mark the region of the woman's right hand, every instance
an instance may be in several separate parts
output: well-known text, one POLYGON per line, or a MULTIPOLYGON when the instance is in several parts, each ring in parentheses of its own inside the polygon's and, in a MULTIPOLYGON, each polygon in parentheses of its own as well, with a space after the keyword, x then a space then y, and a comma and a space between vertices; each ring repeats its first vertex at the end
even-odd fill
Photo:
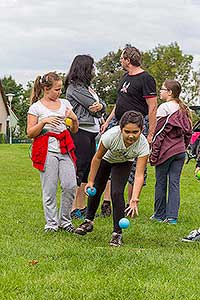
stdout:
POLYGON ((52 116, 45 118, 41 119, 41 121, 44 125, 48 124, 55 127, 60 125, 62 123, 62 119, 59 117, 53 116, 52 116))
POLYGON ((88 182, 85 186, 85 192, 87 196, 87 189, 90 188, 92 189, 94 185, 94 183, 92 182, 88 182))

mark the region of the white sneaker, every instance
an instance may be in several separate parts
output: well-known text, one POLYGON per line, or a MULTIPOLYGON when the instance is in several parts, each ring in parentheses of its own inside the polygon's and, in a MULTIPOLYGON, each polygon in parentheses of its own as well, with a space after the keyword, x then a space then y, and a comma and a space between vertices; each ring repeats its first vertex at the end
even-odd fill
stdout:
POLYGON ((181 240, 184 242, 189 242, 200 241, 200 229, 196 230, 194 230, 190 232, 188 236, 185 237, 181 240))

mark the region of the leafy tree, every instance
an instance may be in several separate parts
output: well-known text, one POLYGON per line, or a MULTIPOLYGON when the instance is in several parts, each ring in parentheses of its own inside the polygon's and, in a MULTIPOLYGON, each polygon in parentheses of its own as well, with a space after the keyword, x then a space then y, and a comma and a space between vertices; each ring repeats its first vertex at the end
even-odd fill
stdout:
MULTIPOLYGON (((19 101, 18 97, 22 95, 24 90, 23 91, 23 86, 21 84, 17 84, 15 80, 13 79, 11 75, 7 77, 5 76, 1 79, 3 87, 5 94, 11 93, 15 95, 13 98, 12 103, 12 109, 17 116, 17 112, 19 105, 19 101)), ((9 106, 9 103, 8 104, 9 106)))
POLYGON ((116 53, 112 51, 113 52, 110 52, 96 64, 98 72, 97 76, 95 77, 93 81, 95 88, 102 99, 108 103, 106 104, 114 104, 116 100, 117 94, 117 88, 120 80, 124 72, 121 68, 120 61, 120 56, 122 51, 120 48, 116 53))
POLYGON ((20 127, 21 135, 21 137, 25 137, 26 135, 26 130, 27 118, 27 114, 30 104, 30 98, 32 90, 33 85, 33 81, 29 81, 26 86, 27 87, 23 90, 23 94, 20 96, 19 100, 20 104, 20 108, 19 108, 18 112, 20 116, 18 123, 20 127))
POLYGON ((20 128, 20 137, 25 137, 26 135, 26 123, 27 113, 29 105, 29 98, 30 94, 29 90, 25 91, 22 85, 23 84, 17 84, 15 80, 13 79, 11 75, 7 77, 6 76, 2 79, 2 83, 4 90, 5 94, 9 93, 13 93, 15 96, 13 97, 12 104, 12 109, 13 111, 19 119, 18 124, 20 128))
POLYGON ((192 79, 192 68, 191 63, 192 65, 193 55, 184 55, 177 42, 167 45, 167 46, 161 45, 156 46, 154 49, 143 53, 143 65, 144 69, 148 71, 156 80, 158 89, 160 88, 163 82, 167 79, 175 79, 179 80, 182 85, 182 89, 184 94, 188 99, 192 93, 191 81, 192 79))
POLYGON ((193 104, 198 100, 199 103, 200 91, 200 65, 199 67, 195 72, 193 69, 192 73, 190 85, 191 89, 191 99, 190 103, 193 104))

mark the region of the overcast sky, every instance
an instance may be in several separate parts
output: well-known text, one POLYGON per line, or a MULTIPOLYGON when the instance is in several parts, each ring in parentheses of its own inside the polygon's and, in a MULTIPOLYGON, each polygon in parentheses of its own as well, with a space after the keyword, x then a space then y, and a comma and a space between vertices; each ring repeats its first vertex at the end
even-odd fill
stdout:
POLYGON ((130 43, 142 50, 150 50, 159 44, 166 45, 177 41, 184 54, 193 54, 195 61, 195 67, 200 60, 200 0, 83 0, 0 0, 0 77, 11 75, 19 83, 25 84, 36 77, 50 71, 66 72, 75 55, 80 54, 91 54, 97 61, 111 51, 115 51, 119 48, 123 48, 126 43, 130 43))

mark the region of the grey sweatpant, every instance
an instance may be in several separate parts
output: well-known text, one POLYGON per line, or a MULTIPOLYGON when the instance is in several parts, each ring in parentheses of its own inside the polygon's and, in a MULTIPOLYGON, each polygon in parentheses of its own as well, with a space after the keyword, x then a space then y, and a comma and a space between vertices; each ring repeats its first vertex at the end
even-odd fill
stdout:
POLYGON ((71 219, 70 214, 75 196, 76 190, 76 173, 74 164, 72 160, 68 154, 64 154, 64 155, 60 153, 48 152, 45 165, 45 171, 40 173, 41 185, 42 183, 43 203, 44 211, 46 222, 45 228, 53 228, 57 230, 59 226, 60 227, 65 227, 71 224, 71 219), (58 185, 58 181, 60 181, 61 191, 61 200, 60 204, 59 217, 58 212, 56 200, 56 194, 58 185))

